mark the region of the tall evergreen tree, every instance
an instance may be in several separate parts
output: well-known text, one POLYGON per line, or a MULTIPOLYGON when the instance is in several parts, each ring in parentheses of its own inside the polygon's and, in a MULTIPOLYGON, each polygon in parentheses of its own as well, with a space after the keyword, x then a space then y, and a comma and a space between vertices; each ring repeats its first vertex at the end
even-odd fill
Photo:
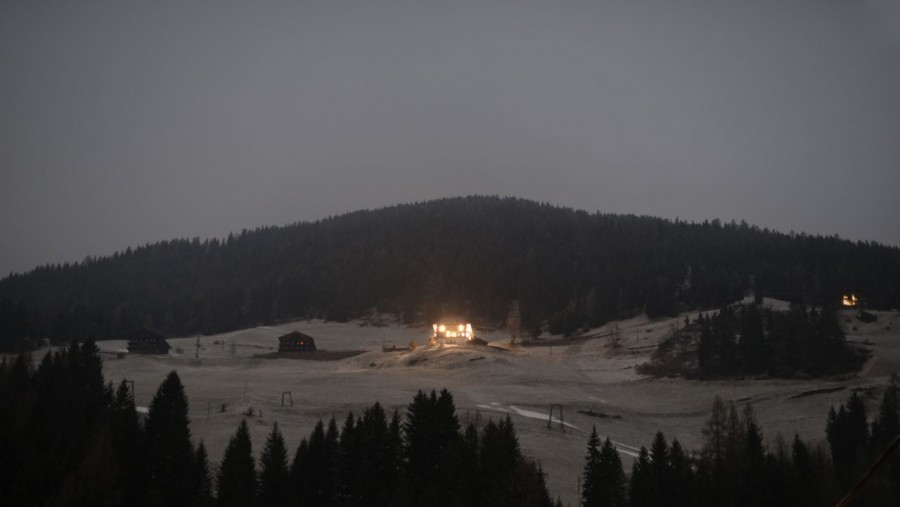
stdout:
POLYGON ((404 467, 405 483, 412 503, 422 503, 422 496, 427 488, 434 486, 434 480, 443 476, 441 457, 459 443, 459 426, 452 397, 448 391, 442 389, 440 398, 433 389, 429 396, 419 390, 408 409, 404 430, 405 443, 404 448, 404 467))
POLYGON ((124 502, 131 504, 137 503, 144 497, 146 490, 146 473, 145 462, 141 453, 143 442, 143 432, 139 422, 132 395, 124 379, 119 385, 112 402, 110 415, 112 436, 114 447, 117 457, 117 465, 119 469, 124 487, 124 502))
POLYGON ((594 426, 588 440, 587 449, 582 475, 582 505, 586 507, 596 507, 604 505, 601 495, 600 486, 603 479, 602 474, 600 451, 600 441, 596 431, 596 426, 594 426))
POLYGON ((745 442, 740 477, 740 489, 739 496, 742 504, 749 507, 765 505, 764 493, 765 487, 765 451, 761 431, 757 425, 749 402, 745 407, 744 417, 745 431, 745 442))
POLYGON ((309 501, 313 487, 311 483, 312 471, 312 466, 310 457, 309 444, 305 437, 299 444, 292 462, 290 473, 291 495, 291 500, 300 505, 310 505, 309 501))
POLYGON ((647 507, 653 505, 653 498, 652 494, 654 485, 652 475, 650 457, 646 448, 642 446, 637 458, 633 464, 629 487, 629 497, 631 507, 647 507))
POLYGON ((627 481, 618 452, 613 445, 609 437, 606 437, 600 453, 602 474, 604 478, 601 489, 605 505, 613 507, 625 507, 627 504, 627 481))
POLYGON ((673 479, 668 445, 662 431, 657 433, 651 446, 650 455, 651 464, 650 471, 652 489, 649 493, 650 505, 661 507, 668 504, 670 500, 669 493, 671 491, 673 479))
MULTIPOLYGON (((900 435, 900 377, 894 372, 882 397, 877 417, 872 423, 871 428, 870 449, 869 456, 871 461, 875 459, 900 435)), ((900 502, 900 453, 895 452, 881 467, 879 471, 873 476, 864 500, 867 505, 888 507, 893 502, 900 502)))
POLYGON ((260 461, 258 500, 260 505, 271 506, 281 506, 288 505, 290 497, 289 485, 290 480, 286 448, 284 440, 276 422, 273 426, 272 430, 267 439, 260 461))
POLYGON ((196 500, 194 505, 201 506, 210 506, 214 505, 212 482, 212 475, 207 451, 202 440, 197 447, 194 462, 194 475, 193 473, 195 496, 196 500))
POLYGON ((188 401, 179 377, 176 372, 172 370, 161 384, 151 402, 145 428, 147 465, 150 497, 153 502, 160 502, 169 505, 184 505, 194 496, 193 485, 191 479, 194 468, 194 450, 190 440, 188 412, 188 401))
POLYGON ((693 473, 690 461, 684 452, 680 443, 677 439, 673 439, 669 457, 671 466, 672 482, 666 495, 667 501, 667 505, 674 507, 686 507, 694 504, 693 497, 693 491, 695 487, 693 473))
POLYGON ((244 418, 229 441, 219 468, 217 478, 218 492, 217 490, 218 506, 246 506, 253 505, 257 491, 257 480, 251 440, 246 420, 244 418))

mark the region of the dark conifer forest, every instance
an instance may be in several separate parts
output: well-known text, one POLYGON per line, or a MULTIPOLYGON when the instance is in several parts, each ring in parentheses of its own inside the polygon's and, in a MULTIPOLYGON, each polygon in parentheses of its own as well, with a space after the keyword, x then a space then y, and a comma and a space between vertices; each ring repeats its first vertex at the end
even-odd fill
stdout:
MULTIPOLYGON (((217 464, 211 464, 203 443, 192 440, 188 415, 189 402, 177 372, 171 372, 161 383, 144 418, 139 417, 127 384, 105 384, 98 348, 90 341, 47 353, 36 368, 25 353, 0 363, 0 505, 293 506, 558 506, 552 499, 539 463, 522 454, 512 420, 460 423, 451 392, 419 392, 403 412, 388 413, 377 402, 357 414, 349 413, 342 421, 320 421, 294 449, 284 440, 276 422, 264 443, 252 442, 246 421, 240 422, 217 464)), ((588 438, 581 482, 581 499, 584 506, 830 506, 846 495, 900 433, 900 378, 895 374, 878 401, 853 391, 846 403, 822 415, 828 445, 807 443, 795 435, 765 437, 749 404, 741 406, 715 398, 702 432, 703 448, 691 451, 659 431, 648 447, 642 447, 628 474, 610 438, 602 439, 595 428, 588 438)), ((900 453, 893 452, 859 492, 852 506, 896 506, 900 501, 900 453)))
POLYGON ((138 328, 150 328, 169 335, 208 334, 295 318, 318 317, 342 322, 374 310, 395 314, 407 323, 421 322, 446 313, 462 314, 484 325, 502 324, 516 301, 525 330, 568 334, 583 328, 644 312, 651 316, 672 314, 686 308, 712 308, 738 300, 750 289, 759 294, 818 306, 837 303, 842 293, 860 294, 870 308, 900 307, 900 249, 874 243, 845 241, 838 238, 779 233, 740 223, 691 223, 639 216, 590 213, 519 199, 475 196, 395 206, 281 227, 265 227, 218 239, 165 241, 75 263, 40 267, 24 274, 12 274, 0 281, 0 347, 7 350, 27 349, 44 338, 63 343, 70 339, 108 339, 138 328))
POLYGON ((684 326, 660 343, 651 361, 638 367, 640 372, 657 376, 678 375, 690 378, 716 378, 742 376, 760 376, 791 377, 796 375, 817 376, 847 373, 859 370, 871 353, 864 347, 854 346, 847 342, 836 308, 831 304, 821 308, 791 304, 788 311, 779 311, 754 302, 750 304, 729 305, 710 313, 700 313, 693 322, 686 316, 684 326))
POLYGON ((239 423, 216 467, 211 465, 202 441, 195 445, 191 438, 187 396, 177 373, 172 371, 158 387, 145 420, 140 420, 127 384, 105 384, 98 349, 92 341, 47 353, 36 369, 26 354, 0 363, 0 505, 178 506, 182 505, 259 506, 470 506, 552 507, 541 465, 522 455, 511 419, 462 425, 457 416, 453 396, 447 390, 417 393, 402 416, 396 411, 388 414, 378 402, 358 414, 348 413, 343 423, 322 421, 290 452, 275 423, 265 443, 252 443, 246 420, 239 423))

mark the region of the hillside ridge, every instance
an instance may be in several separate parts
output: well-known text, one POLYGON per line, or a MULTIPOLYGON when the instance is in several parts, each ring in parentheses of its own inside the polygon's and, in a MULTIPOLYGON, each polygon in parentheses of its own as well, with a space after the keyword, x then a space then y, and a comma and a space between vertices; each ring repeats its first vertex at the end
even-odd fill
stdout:
POLYGON ((713 221, 695 223, 644 216, 594 213, 511 197, 470 196, 396 205, 283 226, 246 230, 223 239, 164 241, 76 263, 42 267, 0 280, 0 346, 41 339, 101 338, 144 326, 172 335, 208 334, 295 318, 316 317, 342 321, 373 311, 393 313, 406 322, 423 322, 451 312, 496 325, 515 324, 526 334, 549 328, 551 333, 564 333, 641 313, 664 315, 688 308, 709 307, 740 298, 749 291, 817 305, 838 304, 842 293, 860 294, 871 308, 894 308, 900 301, 900 249, 869 242, 855 242, 829 237, 779 233, 742 223, 713 221))

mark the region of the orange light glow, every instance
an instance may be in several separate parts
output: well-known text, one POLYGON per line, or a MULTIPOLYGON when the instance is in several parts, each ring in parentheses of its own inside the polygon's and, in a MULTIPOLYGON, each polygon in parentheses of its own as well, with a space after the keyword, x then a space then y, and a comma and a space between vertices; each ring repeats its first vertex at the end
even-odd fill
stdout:
POLYGON ((842 298, 842 305, 845 307, 853 307, 857 306, 858 302, 857 296, 850 294, 845 294, 842 298))
POLYGON ((434 323, 432 326, 433 331, 432 340, 450 339, 463 338, 468 341, 475 337, 471 323, 461 323, 457 321, 456 322, 446 323, 434 323))

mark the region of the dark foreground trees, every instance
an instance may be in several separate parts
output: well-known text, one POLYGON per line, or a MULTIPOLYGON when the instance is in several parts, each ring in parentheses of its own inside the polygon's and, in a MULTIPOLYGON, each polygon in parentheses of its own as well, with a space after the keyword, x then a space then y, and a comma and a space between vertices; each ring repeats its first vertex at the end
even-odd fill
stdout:
POLYGON ((378 402, 357 417, 350 413, 340 431, 334 419, 319 423, 299 445, 289 466, 286 445, 277 424, 273 426, 257 464, 246 419, 242 421, 230 440, 218 467, 211 467, 202 441, 196 448, 192 445, 187 396, 176 372, 169 373, 154 395, 145 423, 140 423, 128 385, 124 381, 116 388, 104 384, 98 351, 91 341, 48 354, 35 369, 27 355, 0 362, 0 505, 146 505, 150 506, 209 505, 272 506, 467 505, 552 506, 540 466, 523 456, 510 418, 479 427, 471 423, 462 431, 450 392, 419 392, 408 407, 406 421, 395 410, 390 419, 378 402))
MULTIPOLYGON (((277 424, 272 427, 257 463, 247 422, 242 420, 217 467, 210 466, 205 445, 192 446, 188 415, 188 401, 177 373, 169 373, 156 392, 145 423, 139 420, 127 384, 104 384, 97 348, 90 342, 47 354, 36 368, 26 356, 0 361, 0 505, 274 505, 357 506, 369 505, 502 506, 553 506, 540 466, 522 455, 514 425, 509 417, 481 425, 460 423, 449 391, 418 393, 407 408, 405 420, 396 410, 389 416, 377 402, 357 416, 350 413, 339 427, 336 421, 320 422, 298 446, 288 467, 288 450, 277 424)), ((882 394, 877 409, 867 415, 866 396, 854 391, 845 404, 829 412, 826 424, 827 446, 777 437, 766 442, 751 409, 716 400, 703 430, 703 448, 691 455, 661 432, 638 455, 627 479, 615 443, 592 431, 583 467, 583 505, 681 506, 704 505, 746 507, 759 506, 832 505, 849 491, 900 430, 900 380, 895 376, 882 394)), ((894 454, 876 474, 853 505, 894 506, 900 504, 900 456, 894 454)))
MULTIPOLYGON (((726 403, 717 397, 702 432, 704 444, 699 453, 689 457, 676 439, 669 446, 663 433, 657 433, 649 451, 643 446, 634 461, 631 475, 627 480, 628 499, 624 499, 626 480, 617 456, 603 457, 613 446, 608 437, 600 450, 600 439, 595 429, 589 436, 583 476, 582 505, 629 505, 637 507, 708 505, 730 507, 836 505, 864 475, 890 443, 886 435, 892 431, 895 439, 900 428, 900 379, 895 373, 882 396, 877 415, 869 423, 863 398, 855 391, 838 410, 832 408, 827 418, 828 448, 802 441, 796 434, 789 442, 778 436, 765 446, 762 432, 749 404, 741 410, 732 402, 726 403)), ((895 452, 873 476, 850 506, 900 506, 900 452, 895 452)))
POLYGON ((598 435, 594 426, 588 441, 588 449, 583 474, 582 504, 588 507, 608 506, 613 507, 625 507, 627 503, 627 496, 626 492, 627 480, 617 451, 608 436, 601 447, 598 435))

